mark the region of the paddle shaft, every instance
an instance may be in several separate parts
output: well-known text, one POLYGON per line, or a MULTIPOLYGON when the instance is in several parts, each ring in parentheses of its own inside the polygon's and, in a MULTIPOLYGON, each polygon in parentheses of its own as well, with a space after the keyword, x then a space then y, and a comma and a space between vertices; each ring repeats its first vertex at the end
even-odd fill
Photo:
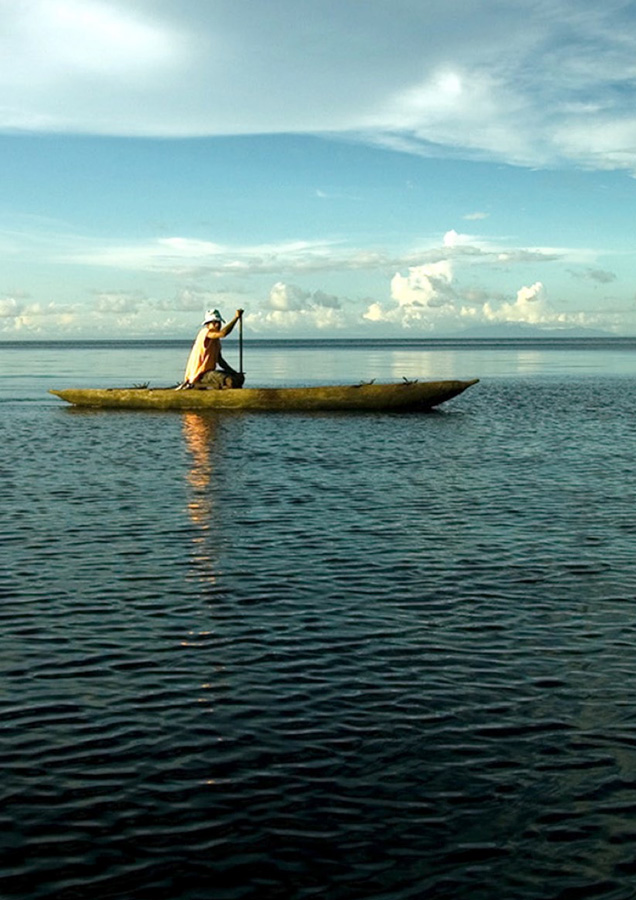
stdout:
POLYGON ((239 372, 242 376, 244 374, 243 369, 243 319, 242 314, 239 320, 239 372))

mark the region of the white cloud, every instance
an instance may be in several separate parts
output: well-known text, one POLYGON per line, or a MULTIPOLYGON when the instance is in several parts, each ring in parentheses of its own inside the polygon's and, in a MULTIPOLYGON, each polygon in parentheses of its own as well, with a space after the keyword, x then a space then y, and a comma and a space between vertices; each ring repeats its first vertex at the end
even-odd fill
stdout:
POLYGON ((531 164, 537 157, 534 147, 526 147, 527 127, 522 130, 514 127, 515 123, 529 111, 529 98, 517 93, 498 71, 498 64, 493 61, 489 71, 477 64, 463 71, 431 70, 420 83, 409 85, 397 91, 384 108, 378 110, 369 120, 369 127, 377 129, 379 135, 386 134, 390 144, 392 134, 402 135, 411 142, 411 149, 417 151, 418 141, 441 146, 460 147, 471 153, 486 151, 495 158, 501 158, 501 150, 514 156, 516 161, 531 164))
POLYGON ((350 251, 337 251, 332 243, 325 241, 310 241, 294 240, 272 244, 233 246, 225 246, 214 242, 177 236, 136 243, 94 242, 74 236, 65 252, 56 250, 51 258, 61 263, 142 271, 152 271, 176 274, 183 276, 214 275, 273 274, 288 266, 299 271, 319 271, 325 268, 333 268, 339 255, 347 267, 359 267, 365 264, 366 259, 352 258, 350 251))
POLYGON ((443 244, 445 248, 455 248, 475 244, 475 239, 468 235, 460 234, 453 229, 447 232, 446 232, 443 238, 443 244))
POLYGON ((269 305, 273 310, 284 311, 298 310, 303 309, 310 296, 309 292, 305 291, 294 285, 288 285, 278 281, 271 289, 269 297, 269 305))
POLYGON ((313 292, 305 290, 297 285, 284 283, 279 281, 271 288, 267 306, 273 310, 285 312, 300 310, 326 309, 337 310, 342 306, 339 298, 319 290, 313 292))
POLYGON ((0 318, 6 319, 10 318, 14 318, 18 316, 24 307, 25 305, 12 296, 0 298, 0 318))
POLYGON ((341 134, 421 153, 443 153, 529 165, 547 165, 567 161, 597 168, 636 167, 636 108, 633 103, 636 45, 632 8, 621 0, 553 0, 548 15, 543 0, 503 5, 495 0, 404 0, 397 15, 393 0, 374 0, 372 6, 314 0, 311 17, 296 0, 257 4, 248 0, 218 0, 214 3, 138 0, 132 5, 121 0, 0 0, 0 128, 128 135, 181 136, 303 132, 341 134))
POLYGON ((147 102, 149 110, 161 101, 155 89, 174 72, 177 65, 184 66, 184 46, 178 32, 154 16, 143 16, 115 0, 31 0, 27 3, 0 0, 0 18, 2 25, 0 44, 0 87, 5 89, 5 98, 0 105, 3 128, 14 129, 117 133, 121 122, 139 105, 138 113, 147 102))
POLYGON ((168 299, 153 300, 152 305, 155 310, 169 310, 179 312, 195 312, 203 314, 208 309, 217 307, 226 309, 240 305, 236 291, 208 290, 201 288, 188 287, 178 290, 174 298, 168 299))
POLYGON ((313 292, 312 297, 313 303, 318 307, 323 307, 321 308, 336 310, 341 308, 341 301, 336 295, 328 294, 320 290, 318 290, 313 292))
POLYGON ((292 310, 262 310, 247 314, 245 318, 246 326, 255 334, 266 332, 291 335, 313 334, 317 331, 341 331, 348 323, 338 310, 316 306, 311 308, 292 310))
POLYGON ((488 301, 484 304, 482 310, 485 320, 489 321, 523 323, 535 325, 553 322, 559 318, 548 310, 546 292, 544 286, 541 282, 535 282, 532 286, 520 288, 514 303, 506 302, 496 307, 488 301))
POLYGON ((318 329, 361 334, 379 325, 416 332, 451 332, 467 325, 512 322, 551 326, 610 323, 608 309, 598 316, 574 312, 558 313, 548 304, 546 285, 554 286, 554 276, 563 277, 564 268, 589 283, 596 304, 601 287, 617 278, 597 265, 596 254, 585 249, 516 246, 505 239, 487 240, 451 229, 441 236, 395 254, 326 241, 289 240, 271 244, 232 246, 180 235, 127 245, 101 242, 74 234, 49 232, 15 251, 24 257, 69 266, 75 283, 103 276, 95 267, 109 268, 110 289, 91 291, 87 305, 85 287, 79 295, 69 292, 67 275, 57 281, 64 284, 66 303, 40 304, 16 291, 0 299, 0 319, 5 333, 27 328, 37 330, 47 317, 47 328, 67 321, 69 333, 76 333, 82 326, 92 334, 118 328, 130 336, 149 332, 190 335, 204 309, 214 306, 231 313, 237 306, 246 308, 245 324, 254 332, 310 333, 318 329), (338 294, 324 289, 338 283, 338 294))
POLYGON ((593 261, 593 254, 585 249, 511 246, 508 240, 485 240, 450 229, 444 235, 440 244, 432 240, 425 244, 393 254, 379 250, 370 250, 328 240, 291 240, 259 245, 227 245, 180 236, 126 244, 95 240, 76 235, 50 236, 48 242, 42 239, 24 248, 38 259, 61 264, 135 271, 190 278, 231 276, 241 278, 288 273, 307 276, 324 272, 379 272, 437 262, 449 259, 509 265, 534 262, 541 265, 559 259, 579 264, 593 261))
POLYGON ((248 312, 245 317, 246 325, 256 332, 272 330, 310 332, 316 330, 341 329, 351 322, 342 310, 342 304, 339 298, 319 290, 311 291, 304 289, 297 285, 279 281, 272 286, 267 300, 262 309, 255 312, 248 312))
POLYGON ((139 292, 114 291, 114 292, 101 291, 97 293, 97 303, 96 308, 99 313, 120 315, 124 313, 136 313, 147 302, 147 298, 139 292))
POLYGON ((0 332, 6 336, 17 336, 45 334, 50 338, 59 328, 62 334, 73 330, 74 325, 81 320, 77 309, 70 305, 59 304, 52 302, 46 304, 9 297, 0 298, 0 332))
POLYGON ((617 280, 617 276, 614 272, 602 269, 594 268, 587 268, 582 271, 574 271, 571 273, 574 277, 585 280, 604 285, 611 283, 617 280))
POLYGON ((372 325, 383 324, 411 330, 452 332, 471 326, 499 324, 531 325, 544 328, 557 328, 577 326, 613 327, 616 317, 580 312, 568 313, 554 310, 549 303, 545 286, 540 280, 518 289, 514 301, 505 296, 495 296, 473 288, 458 289, 454 279, 453 260, 447 259, 436 263, 410 267, 407 275, 396 273, 391 281, 391 303, 371 302, 362 316, 363 320, 372 325))
POLYGON ((431 264, 411 267, 406 277, 396 272, 391 282, 391 295, 401 308, 411 308, 411 314, 417 314, 417 310, 423 308, 432 309, 452 305, 455 299, 454 292, 451 285, 453 276, 451 263, 448 259, 431 264))
POLYGON ((383 323, 404 328, 418 328, 424 330, 431 330, 443 323, 447 323, 457 318, 456 303, 457 299, 453 284, 453 268, 450 258, 432 263, 409 267, 407 274, 395 273, 390 283, 391 305, 375 301, 369 304, 362 317, 363 321, 375 324, 383 323))

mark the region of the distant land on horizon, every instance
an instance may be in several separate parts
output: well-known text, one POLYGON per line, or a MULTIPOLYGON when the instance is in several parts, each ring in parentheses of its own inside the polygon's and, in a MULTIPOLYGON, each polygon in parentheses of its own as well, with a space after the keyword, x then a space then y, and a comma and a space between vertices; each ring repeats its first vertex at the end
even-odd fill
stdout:
POLYGON ((581 327, 553 328, 539 327, 521 323, 503 323, 498 326, 479 326, 464 330, 453 335, 448 335, 448 338, 493 339, 511 339, 578 338, 628 338, 632 335, 618 335, 604 330, 581 327))
MULTIPOLYGON (((245 342, 251 344, 263 343, 330 342, 341 344, 349 342, 375 344, 394 341, 459 342, 463 340, 498 341, 574 340, 597 339, 623 341, 636 339, 636 334, 617 334, 607 331, 582 327, 560 328, 537 327, 520 323, 503 323, 497 326, 474 327, 457 332, 448 332, 436 334, 388 333, 382 336, 339 336, 332 334, 328 337, 323 335, 286 337, 252 336, 243 338, 245 342)), ((66 344, 173 344, 186 345, 192 342, 192 337, 170 337, 142 338, 138 337, 66 338, 43 339, 40 335, 20 338, 0 338, 0 345, 23 344, 37 345, 66 344)))

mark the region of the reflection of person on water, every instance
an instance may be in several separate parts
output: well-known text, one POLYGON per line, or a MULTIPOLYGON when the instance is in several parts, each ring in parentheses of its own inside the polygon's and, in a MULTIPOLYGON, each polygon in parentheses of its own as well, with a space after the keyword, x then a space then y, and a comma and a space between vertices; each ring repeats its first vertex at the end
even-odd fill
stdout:
POLYGON ((196 524, 209 527, 212 509, 213 493, 208 490, 213 474, 213 456, 212 449, 215 437, 215 423, 213 419, 202 416, 194 412, 185 411, 183 415, 183 432, 188 449, 192 457, 192 466, 187 477, 192 490, 188 505, 188 509, 192 519, 196 524))
POLYGON ((187 496, 187 511, 194 528, 191 532, 191 560, 195 576, 206 584, 215 584, 219 567, 219 547, 222 543, 223 527, 223 509, 213 485, 216 469, 223 454, 217 453, 217 418, 184 409, 182 420, 185 442, 191 456, 191 466, 187 476, 188 487, 187 496))
POLYGON ((229 335, 243 314, 243 309, 238 309, 231 321, 225 324, 218 310, 207 311, 203 325, 196 337, 187 362, 184 376, 184 380, 178 389, 191 388, 201 380, 206 373, 211 372, 218 368, 232 376, 240 377, 238 373, 224 360, 221 351, 221 339, 229 335))

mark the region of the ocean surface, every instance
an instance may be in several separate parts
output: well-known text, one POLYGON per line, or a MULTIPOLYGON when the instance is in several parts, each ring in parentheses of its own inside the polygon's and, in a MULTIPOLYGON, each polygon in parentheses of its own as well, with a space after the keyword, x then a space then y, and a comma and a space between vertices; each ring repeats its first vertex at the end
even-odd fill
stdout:
POLYGON ((636 340, 412 342, 245 342, 247 384, 293 384, 478 377, 480 382, 433 414, 196 413, 74 410, 47 393, 53 387, 178 383, 189 343, 0 343, 0 661, 0 897, 27 900, 295 900, 301 898, 404 900, 630 900, 636 888, 636 340))

